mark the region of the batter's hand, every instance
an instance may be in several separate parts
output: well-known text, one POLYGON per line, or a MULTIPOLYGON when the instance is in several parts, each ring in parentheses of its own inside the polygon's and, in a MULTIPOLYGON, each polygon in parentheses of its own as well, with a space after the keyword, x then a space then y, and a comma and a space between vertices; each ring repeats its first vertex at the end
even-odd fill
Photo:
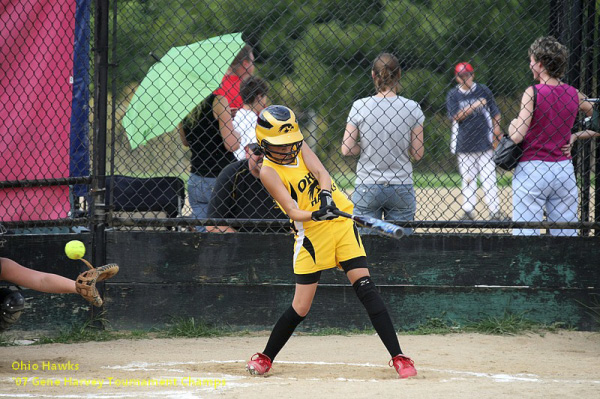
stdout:
POLYGON ((319 195, 320 201, 320 209, 312 213, 311 219, 315 221, 320 221, 331 220, 340 217, 334 213, 334 211, 338 209, 334 202, 332 198, 331 192, 328 190, 321 190, 319 195))

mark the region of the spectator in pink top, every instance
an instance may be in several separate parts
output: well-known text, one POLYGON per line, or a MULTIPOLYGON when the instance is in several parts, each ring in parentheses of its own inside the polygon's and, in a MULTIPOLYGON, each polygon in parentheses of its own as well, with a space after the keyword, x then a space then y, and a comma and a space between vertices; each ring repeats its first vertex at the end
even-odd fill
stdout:
MULTIPOLYGON (((513 193, 513 221, 542 222, 545 210, 549 222, 577 222, 578 194, 573 165, 570 154, 563 152, 562 147, 570 143, 571 131, 579 110, 591 116, 594 106, 575 88, 566 84, 561 81, 567 67, 568 49, 551 36, 537 38, 529 48, 530 66, 534 80, 540 81, 537 85, 527 88, 523 96, 518 117, 513 120, 509 127, 509 134, 514 143, 522 143, 523 154, 516 168, 512 183, 513 193)), ((551 235, 574 236, 578 232, 573 229, 550 229, 551 235)), ((514 229, 513 235, 540 235, 540 229, 514 229)))

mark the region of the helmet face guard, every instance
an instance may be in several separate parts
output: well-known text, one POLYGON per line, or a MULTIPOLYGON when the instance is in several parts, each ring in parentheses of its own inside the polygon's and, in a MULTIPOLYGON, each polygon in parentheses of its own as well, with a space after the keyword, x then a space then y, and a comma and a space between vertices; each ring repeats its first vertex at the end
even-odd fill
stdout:
POLYGON ((282 165, 288 165, 294 163, 302 146, 303 141, 296 142, 291 144, 277 145, 270 144, 266 139, 263 139, 261 145, 262 150, 266 158, 270 160, 271 162, 282 165), (289 147, 289 151, 285 151, 282 149, 289 147))

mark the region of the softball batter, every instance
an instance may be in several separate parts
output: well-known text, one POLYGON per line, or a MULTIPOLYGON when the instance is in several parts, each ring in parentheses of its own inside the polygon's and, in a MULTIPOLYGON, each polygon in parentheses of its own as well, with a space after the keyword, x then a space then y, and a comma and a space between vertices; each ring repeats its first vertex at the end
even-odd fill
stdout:
POLYGON ((260 175, 261 181, 281 208, 292 219, 295 235, 293 265, 296 282, 295 293, 292 304, 283 314, 275 325, 263 352, 253 355, 247 365, 247 370, 253 375, 263 375, 269 371, 276 356, 286 343, 298 325, 304 320, 310 309, 322 270, 338 267, 344 270, 358 297, 367 310, 373 326, 392 357, 389 364, 394 366, 401 379, 417 375, 413 361, 402 353, 390 316, 382 299, 370 277, 364 249, 357 229, 353 221, 345 218, 338 218, 333 211, 338 209, 351 214, 354 206, 345 195, 341 193, 320 161, 308 146, 303 146, 303 138, 295 114, 286 106, 274 105, 268 107, 259 114, 256 130, 257 141, 265 155, 260 175))

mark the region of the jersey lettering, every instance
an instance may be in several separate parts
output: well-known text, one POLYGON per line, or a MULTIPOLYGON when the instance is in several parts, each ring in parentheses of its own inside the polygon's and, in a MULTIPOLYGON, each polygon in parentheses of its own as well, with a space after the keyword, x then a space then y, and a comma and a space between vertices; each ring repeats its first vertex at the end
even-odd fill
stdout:
POLYGON ((319 183, 311 172, 309 172, 298 182, 297 186, 299 191, 303 193, 308 187, 309 189, 308 193, 311 200, 314 198, 317 191, 320 191, 319 183))

